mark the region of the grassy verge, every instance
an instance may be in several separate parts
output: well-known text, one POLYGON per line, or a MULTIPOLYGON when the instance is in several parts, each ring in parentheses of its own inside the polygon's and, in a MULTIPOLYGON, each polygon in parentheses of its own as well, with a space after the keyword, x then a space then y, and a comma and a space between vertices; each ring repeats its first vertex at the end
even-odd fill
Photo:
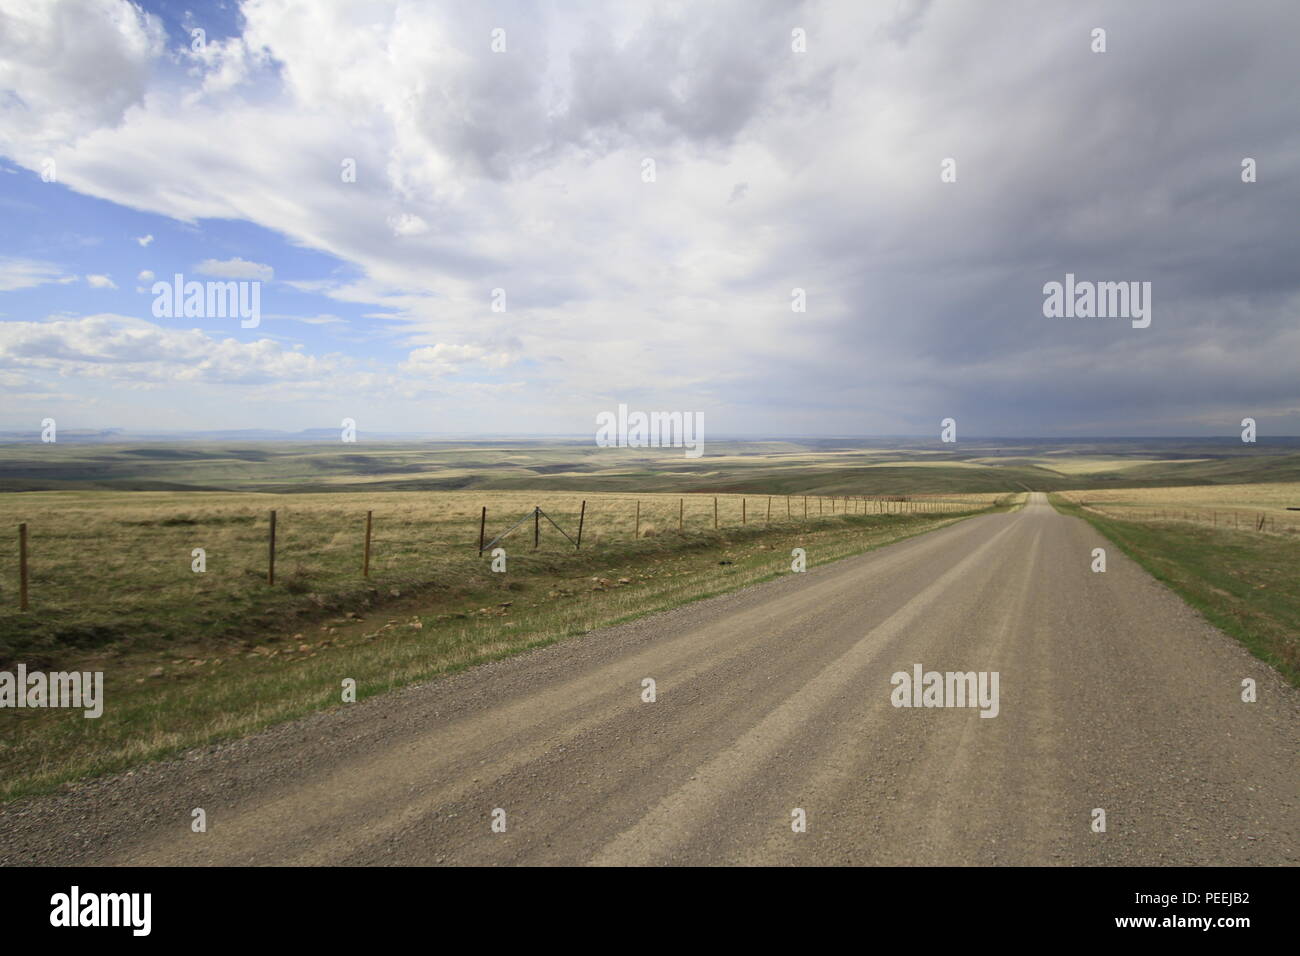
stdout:
POLYGON ((1300 686, 1300 581, 1294 571, 1300 564, 1300 541, 1288 537, 1235 530, 1227 527, 1211 528, 1179 522, 1137 522, 1120 520, 1091 513, 1055 494, 1048 498, 1060 513, 1081 517, 1223 631, 1240 641, 1250 652, 1282 673, 1293 685, 1300 686))
MULTIPOLYGON (((30 668, 59 669, 69 660, 97 650, 118 659, 158 650, 213 646, 307 625, 324 615, 369 611, 389 602, 391 594, 434 589, 449 597, 467 596, 485 567, 476 550, 483 506, 488 508, 485 535, 490 540, 523 517, 525 523, 503 542, 514 571, 536 567, 575 567, 676 550, 711 541, 718 535, 768 525, 792 529, 812 525, 845 511, 845 501, 812 498, 806 526, 803 498, 729 495, 712 495, 625 495, 598 493, 473 492, 268 495, 264 494, 85 491, 0 495, 0 529, 12 532, 0 545, 0 670, 21 661, 30 668), (17 525, 28 525, 31 610, 18 608, 17 525), (573 559, 572 546, 548 520, 540 523, 540 549, 533 551, 533 522, 525 517, 538 505, 573 537, 583 517, 583 554, 573 559), (269 514, 277 512, 275 586, 267 586, 269 514), (370 577, 361 576, 367 511, 373 511, 370 577), (196 551, 205 556, 203 573, 192 570, 196 551)), ((851 511, 957 512, 991 503, 996 495, 973 495, 936 502, 848 502, 851 511)))
POLYGON ((318 710, 340 706, 342 679, 355 679, 359 699, 591 630, 736 589, 789 572, 792 547, 805 547, 810 565, 830 562, 943 526, 980 513, 841 516, 805 528, 748 526, 711 533, 662 535, 596 551, 512 553, 507 574, 490 573, 485 557, 449 581, 405 592, 392 587, 381 604, 230 643, 207 640, 85 650, 77 659, 60 661, 62 669, 104 670, 106 707, 100 719, 84 719, 78 710, 5 710, 0 717, 6 732, 0 738, 0 800, 46 791, 73 779, 112 772, 194 746, 243 735, 318 710))

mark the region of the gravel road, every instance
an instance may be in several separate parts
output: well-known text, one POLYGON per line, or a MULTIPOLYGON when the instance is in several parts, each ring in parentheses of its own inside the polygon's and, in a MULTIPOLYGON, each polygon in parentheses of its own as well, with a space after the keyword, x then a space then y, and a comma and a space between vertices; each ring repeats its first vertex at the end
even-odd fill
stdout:
POLYGON ((1300 695, 1077 519, 1059 515, 1036 493, 1022 510, 977 517, 895 545, 272 729, 262 734, 0 809, 0 864, 1058 864, 1296 864, 1300 859, 1300 695), (894 673, 911 674, 922 671, 997 673, 998 707, 895 707, 894 673), (191 810, 206 810, 207 833, 191 832, 191 810), (1090 571, 1095 547, 1107 549, 1108 571, 1090 571), (1258 683, 1258 702, 1241 701, 1244 678, 1258 683), (1105 832, 1093 831, 1096 808, 1105 810, 1105 832), (643 700, 645 678, 655 681, 655 701, 643 700))

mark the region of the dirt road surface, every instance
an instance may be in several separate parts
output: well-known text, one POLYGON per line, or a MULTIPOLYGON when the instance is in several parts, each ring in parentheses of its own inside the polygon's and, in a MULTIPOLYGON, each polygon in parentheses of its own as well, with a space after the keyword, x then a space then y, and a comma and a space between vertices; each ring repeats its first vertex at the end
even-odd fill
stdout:
POLYGON ((1300 861, 1300 705, 1296 692, 1077 519, 1059 515, 1037 494, 1019 511, 981 516, 874 552, 565 642, 169 761, 0 809, 0 862, 7 864, 1294 864, 1300 861), (895 707, 893 675, 920 664, 926 672, 998 672, 998 716, 982 718, 978 707, 895 707), (1090 570, 1096 546, 1107 549, 1106 573, 1090 570), (1245 678, 1258 682, 1258 702, 1241 700, 1245 678), (208 832, 191 832, 192 811, 202 807, 208 832), (1105 832, 1094 832, 1095 809, 1105 810, 1105 832), (644 701, 646 678, 655 681, 655 701, 644 701), (807 832, 794 831, 800 809, 807 832))

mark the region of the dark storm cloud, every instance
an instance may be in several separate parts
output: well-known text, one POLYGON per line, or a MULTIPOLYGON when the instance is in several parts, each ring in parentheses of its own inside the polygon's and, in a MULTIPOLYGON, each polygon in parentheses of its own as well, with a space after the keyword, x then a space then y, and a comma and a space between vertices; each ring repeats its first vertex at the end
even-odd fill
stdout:
POLYGON ((825 358, 807 360, 787 380, 815 379, 818 390, 861 395, 864 406, 903 393, 924 404, 908 423, 926 429, 948 414, 1040 434, 1080 427, 1174 431, 1234 425, 1247 414, 1293 431, 1300 426, 1300 358, 1296 308, 1300 301, 1299 239, 1293 222, 1300 205, 1300 67, 1294 43, 1300 8, 1278 4, 1109 4, 1083 11, 1036 4, 965 6, 962 17, 929 17, 907 44, 907 98, 922 107, 921 147, 891 140, 892 191, 878 191, 869 177, 847 190, 841 182, 817 199, 798 195, 782 213, 797 226, 766 267, 791 276, 831 276, 842 283, 838 316, 803 331, 819 337, 825 358), (1151 281, 1154 320, 1146 330, 1117 319, 1045 319, 1042 286, 1068 273, 1095 281, 1151 281), (939 159, 957 158, 958 182, 939 183, 939 159), (1243 184, 1240 163, 1247 155, 1258 161, 1259 183, 1243 184), (1107 28, 1107 53, 1087 49, 1092 26, 1107 28), (879 388, 863 384, 878 374, 879 388))

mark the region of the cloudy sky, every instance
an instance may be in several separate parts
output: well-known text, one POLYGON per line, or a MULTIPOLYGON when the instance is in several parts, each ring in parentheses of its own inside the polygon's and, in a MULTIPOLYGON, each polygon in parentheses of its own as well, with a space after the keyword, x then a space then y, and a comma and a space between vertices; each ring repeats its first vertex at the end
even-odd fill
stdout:
POLYGON ((360 432, 590 434, 597 412, 617 407, 703 412, 708 435, 936 434, 946 416, 966 435, 1237 435, 1243 416, 1258 419, 1261 436, 1300 432, 1300 6, 1279 2, 912 2, 412 2, 0 0, 0 429, 35 430, 46 416, 64 428, 199 429, 334 427, 350 416, 360 432), (1151 325, 1135 329, 1129 319, 1045 317, 1043 286, 1070 273, 1080 280, 1151 282, 1151 325), (184 280, 259 282, 260 324, 245 329, 236 317, 155 316, 153 285, 184 280), (1254 159, 1256 182, 1243 182, 1244 159, 1254 159))

